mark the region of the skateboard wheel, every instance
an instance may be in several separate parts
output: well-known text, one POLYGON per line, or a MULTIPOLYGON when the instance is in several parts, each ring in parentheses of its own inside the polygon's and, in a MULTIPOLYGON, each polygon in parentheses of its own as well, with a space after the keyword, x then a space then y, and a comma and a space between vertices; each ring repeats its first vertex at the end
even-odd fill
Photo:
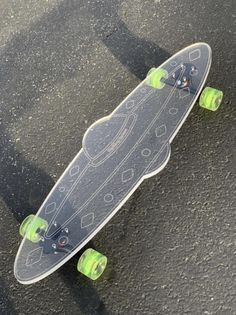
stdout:
POLYGON ((24 220, 20 226, 20 231, 19 229, 20 234, 22 237, 26 237, 29 240, 35 243, 39 242, 40 238, 41 240, 41 236, 38 232, 43 230, 44 231, 48 228, 48 224, 47 221, 39 217, 34 216, 36 215, 30 214, 32 215, 27 216, 24 220))
POLYGON ((212 111, 216 111, 219 107, 222 101, 223 97, 223 92, 219 90, 210 87, 206 87, 202 92, 201 94, 199 103, 201 107, 205 108, 212 111))
POLYGON ((167 79, 168 77, 168 73, 165 69, 159 68, 151 68, 148 73, 147 76, 147 84, 154 88, 158 89, 162 89, 165 85, 165 82, 163 82, 163 79, 167 79))
POLYGON ((86 250, 85 251, 79 259, 78 262, 77 266, 77 270, 89 278, 93 280, 96 280, 101 276, 105 269, 107 264, 107 257, 105 256, 93 249, 90 248, 86 250))

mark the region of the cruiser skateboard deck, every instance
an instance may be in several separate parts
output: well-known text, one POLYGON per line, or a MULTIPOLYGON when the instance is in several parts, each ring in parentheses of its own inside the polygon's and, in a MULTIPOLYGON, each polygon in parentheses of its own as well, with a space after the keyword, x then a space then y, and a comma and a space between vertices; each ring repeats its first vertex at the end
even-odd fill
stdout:
MULTIPOLYGON (((95 122, 86 132, 83 138, 81 149, 59 179, 36 214, 28 216, 21 225, 20 232, 23 238, 15 260, 14 271, 16 279, 23 284, 28 284, 36 282, 46 277, 57 269, 83 248, 86 243, 93 238, 114 215, 134 192, 143 180, 160 172, 166 165, 170 157, 171 149, 171 143, 190 112, 201 93, 211 66, 211 49, 207 43, 196 43, 178 52, 157 68, 152 68, 144 81, 140 83, 110 115, 95 122)), ((107 257, 90 248, 80 258, 78 264, 78 270, 94 280, 100 276, 105 268, 107 261, 107 257)), ((220 105, 223 95, 221 91, 208 87, 202 92, 199 105, 215 111, 220 105)))

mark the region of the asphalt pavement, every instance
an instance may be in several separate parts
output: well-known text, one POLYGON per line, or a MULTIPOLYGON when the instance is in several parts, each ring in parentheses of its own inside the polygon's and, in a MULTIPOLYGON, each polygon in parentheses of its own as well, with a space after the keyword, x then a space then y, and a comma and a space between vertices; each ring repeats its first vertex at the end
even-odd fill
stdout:
POLYGON ((180 0, 89 0, 68 1, 50 0, 0 0, 0 315, 24 314, 129 315, 184 315, 231 315, 236 314, 236 128, 235 83, 235 22, 236 2, 232 0, 180 0), (18 231, 20 223, 29 213, 35 213, 57 179, 79 150, 84 132, 95 121, 111 112, 145 76, 149 69, 160 64, 178 50, 196 41, 205 41, 211 46, 213 53, 212 65, 207 84, 223 90, 225 95, 221 108, 216 112, 205 111, 196 104, 171 146, 172 154, 169 163, 161 173, 145 181, 117 214, 89 244, 108 256, 108 267, 103 276, 96 282, 87 279, 76 271, 77 256, 47 278, 35 284, 26 286, 17 283, 13 273, 13 266, 20 240, 18 231))

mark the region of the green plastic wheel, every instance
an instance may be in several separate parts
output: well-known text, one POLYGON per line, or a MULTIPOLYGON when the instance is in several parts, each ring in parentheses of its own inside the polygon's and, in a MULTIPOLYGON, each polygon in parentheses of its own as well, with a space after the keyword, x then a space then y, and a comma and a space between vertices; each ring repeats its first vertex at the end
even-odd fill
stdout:
POLYGON ((163 79, 167 79, 168 77, 168 73, 165 69, 159 68, 151 68, 148 73, 147 76, 147 84, 154 88, 158 89, 162 89, 165 85, 165 84, 163 81, 163 79))
POLYGON ((32 215, 27 216, 24 220, 20 226, 20 230, 19 231, 21 236, 24 237, 26 236, 27 239, 35 243, 39 242, 40 238, 41 240, 41 236, 38 232, 41 230, 46 231, 48 227, 48 225, 47 221, 39 217, 34 216, 36 215, 30 214, 32 215))
POLYGON ((107 264, 107 257, 105 256, 93 249, 90 248, 86 250, 85 251, 79 259, 77 265, 77 270, 89 278, 93 280, 96 280, 101 276, 105 269, 107 264))
POLYGON ((219 90, 209 87, 207 87, 202 91, 199 102, 200 106, 207 109, 212 111, 216 111, 219 107, 222 101, 223 97, 223 92, 219 90))

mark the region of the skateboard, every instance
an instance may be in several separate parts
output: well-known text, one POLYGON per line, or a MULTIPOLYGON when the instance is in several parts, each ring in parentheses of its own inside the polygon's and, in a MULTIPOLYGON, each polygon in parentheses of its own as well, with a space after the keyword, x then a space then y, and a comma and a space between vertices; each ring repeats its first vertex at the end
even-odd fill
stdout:
MULTIPOLYGON (((25 218, 20 227, 20 234, 23 238, 15 259, 14 270, 15 277, 20 283, 29 284, 39 281, 55 271, 86 245, 116 213, 144 180, 160 172, 166 165, 170 157, 171 149, 170 144, 186 119, 198 98, 200 106, 213 111, 217 110, 221 103, 223 96, 222 91, 209 87, 203 88, 209 72, 212 58, 210 45, 203 43, 196 43, 185 48, 174 55, 157 68, 153 68, 149 71, 145 80, 138 85, 111 114, 97 121, 89 127, 83 137, 82 148, 63 173, 41 206, 36 215, 32 214, 25 218)), ((89 247, 79 258, 77 266, 78 271, 93 280, 99 279, 106 267, 108 257, 89 247)))

